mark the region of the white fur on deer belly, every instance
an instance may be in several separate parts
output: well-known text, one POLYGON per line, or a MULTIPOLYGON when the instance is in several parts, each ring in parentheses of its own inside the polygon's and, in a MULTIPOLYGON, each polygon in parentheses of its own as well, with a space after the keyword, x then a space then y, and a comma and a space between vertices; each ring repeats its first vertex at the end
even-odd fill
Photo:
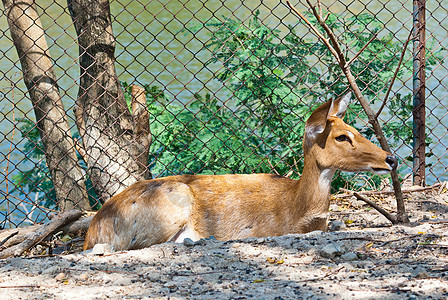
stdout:
POLYGON ((191 239, 193 241, 198 241, 201 237, 195 230, 190 227, 190 226, 187 225, 184 227, 177 233, 171 238, 169 240, 177 243, 181 243, 187 238, 191 239))

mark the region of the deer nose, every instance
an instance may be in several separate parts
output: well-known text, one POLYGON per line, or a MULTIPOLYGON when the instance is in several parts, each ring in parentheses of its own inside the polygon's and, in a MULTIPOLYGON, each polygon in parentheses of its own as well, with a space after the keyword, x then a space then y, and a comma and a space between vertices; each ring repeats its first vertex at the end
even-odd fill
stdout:
POLYGON ((386 163, 390 165, 389 166, 393 169, 391 170, 395 170, 397 168, 398 162, 396 157, 392 155, 388 155, 386 158, 386 163))

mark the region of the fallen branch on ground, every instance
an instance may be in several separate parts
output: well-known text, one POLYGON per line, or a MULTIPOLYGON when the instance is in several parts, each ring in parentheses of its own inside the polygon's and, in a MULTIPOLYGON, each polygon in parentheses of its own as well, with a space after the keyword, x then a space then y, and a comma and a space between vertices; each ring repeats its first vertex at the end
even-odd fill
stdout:
POLYGON ((16 232, 13 232, 10 234, 0 242, 0 248, 3 245, 10 239, 19 233, 19 231, 14 231, 16 232))
MULTIPOLYGON (((42 224, 32 225, 32 226, 16 228, 12 229, 5 229, 0 231, 0 240, 3 242, 0 242, 0 250, 6 248, 16 245, 23 242, 27 237, 27 236, 36 231, 43 226, 42 224)), ((74 222, 68 223, 60 228, 58 229, 64 234, 75 233, 79 231, 86 231, 88 228, 93 216, 89 216, 85 217, 82 217, 74 222)))
POLYGON ((7 258, 12 256, 16 257, 22 255, 26 251, 40 242, 50 235, 54 233, 58 230, 63 226, 68 224, 78 219, 82 216, 82 212, 77 210, 72 210, 60 214, 53 219, 49 222, 41 226, 34 231, 29 232, 21 243, 11 246, 0 252, 0 259, 7 258))
POLYGON ((382 208, 374 202, 365 196, 362 195, 356 192, 352 194, 356 197, 356 198, 365 202, 371 206, 384 216, 393 224, 397 224, 397 217, 394 215, 388 212, 384 209, 382 208))

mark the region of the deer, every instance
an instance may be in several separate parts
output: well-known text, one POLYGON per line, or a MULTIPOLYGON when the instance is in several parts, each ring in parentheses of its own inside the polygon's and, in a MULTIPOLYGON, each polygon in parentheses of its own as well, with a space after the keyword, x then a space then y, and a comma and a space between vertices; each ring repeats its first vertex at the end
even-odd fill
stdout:
POLYGON ((319 230, 326 231, 330 203, 331 181, 336 170, 351 172, 372 172, 386 175, 397 167, 396 157, 381 149, 364 137, 354 128, 342 120, 350 102, 351 94, 347 94, 337 99, 326 102, 314 110, 306 122, 303 144, 304 166, 300 179, 296 180, 273 174, 184 175, 178 175, 140 181, 135 183, 106 202, 93 218, 86 235, 84 246, 84 250, 88 250, 98 243, 106 243, 112 246, 115 251, 138 249, 170 241, 181 243, 184 239, 189 238, 194 241, 212 236, 218 240, 232 240, 253 237, 264 237, 303 233, 319 230))

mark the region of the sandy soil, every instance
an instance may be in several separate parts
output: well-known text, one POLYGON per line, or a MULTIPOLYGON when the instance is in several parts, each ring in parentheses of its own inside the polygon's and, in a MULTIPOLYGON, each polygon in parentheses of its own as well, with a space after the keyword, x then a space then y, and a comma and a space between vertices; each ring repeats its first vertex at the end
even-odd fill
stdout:
MULTIPOLYGON (((330 228, 337 231, 302 234, 221 242, 212 238, 201 240, 195 243, 187 240, 183 244, 167 243, 140 250, 115 253, 76 253, 46 257, 0 259, 0 299, 103 299, 107 298, 142 299, 154 298, 171 299, 301 299, 448 299, 448 194, 444 191, 409 194, 406 203, 414 225, 409 227, 399 226, 390 227, 387 220, 361 202, 348 198, 332 200, 330 228)), ((392 198, 376 199, 384 208, 393 209, 392 198)))

